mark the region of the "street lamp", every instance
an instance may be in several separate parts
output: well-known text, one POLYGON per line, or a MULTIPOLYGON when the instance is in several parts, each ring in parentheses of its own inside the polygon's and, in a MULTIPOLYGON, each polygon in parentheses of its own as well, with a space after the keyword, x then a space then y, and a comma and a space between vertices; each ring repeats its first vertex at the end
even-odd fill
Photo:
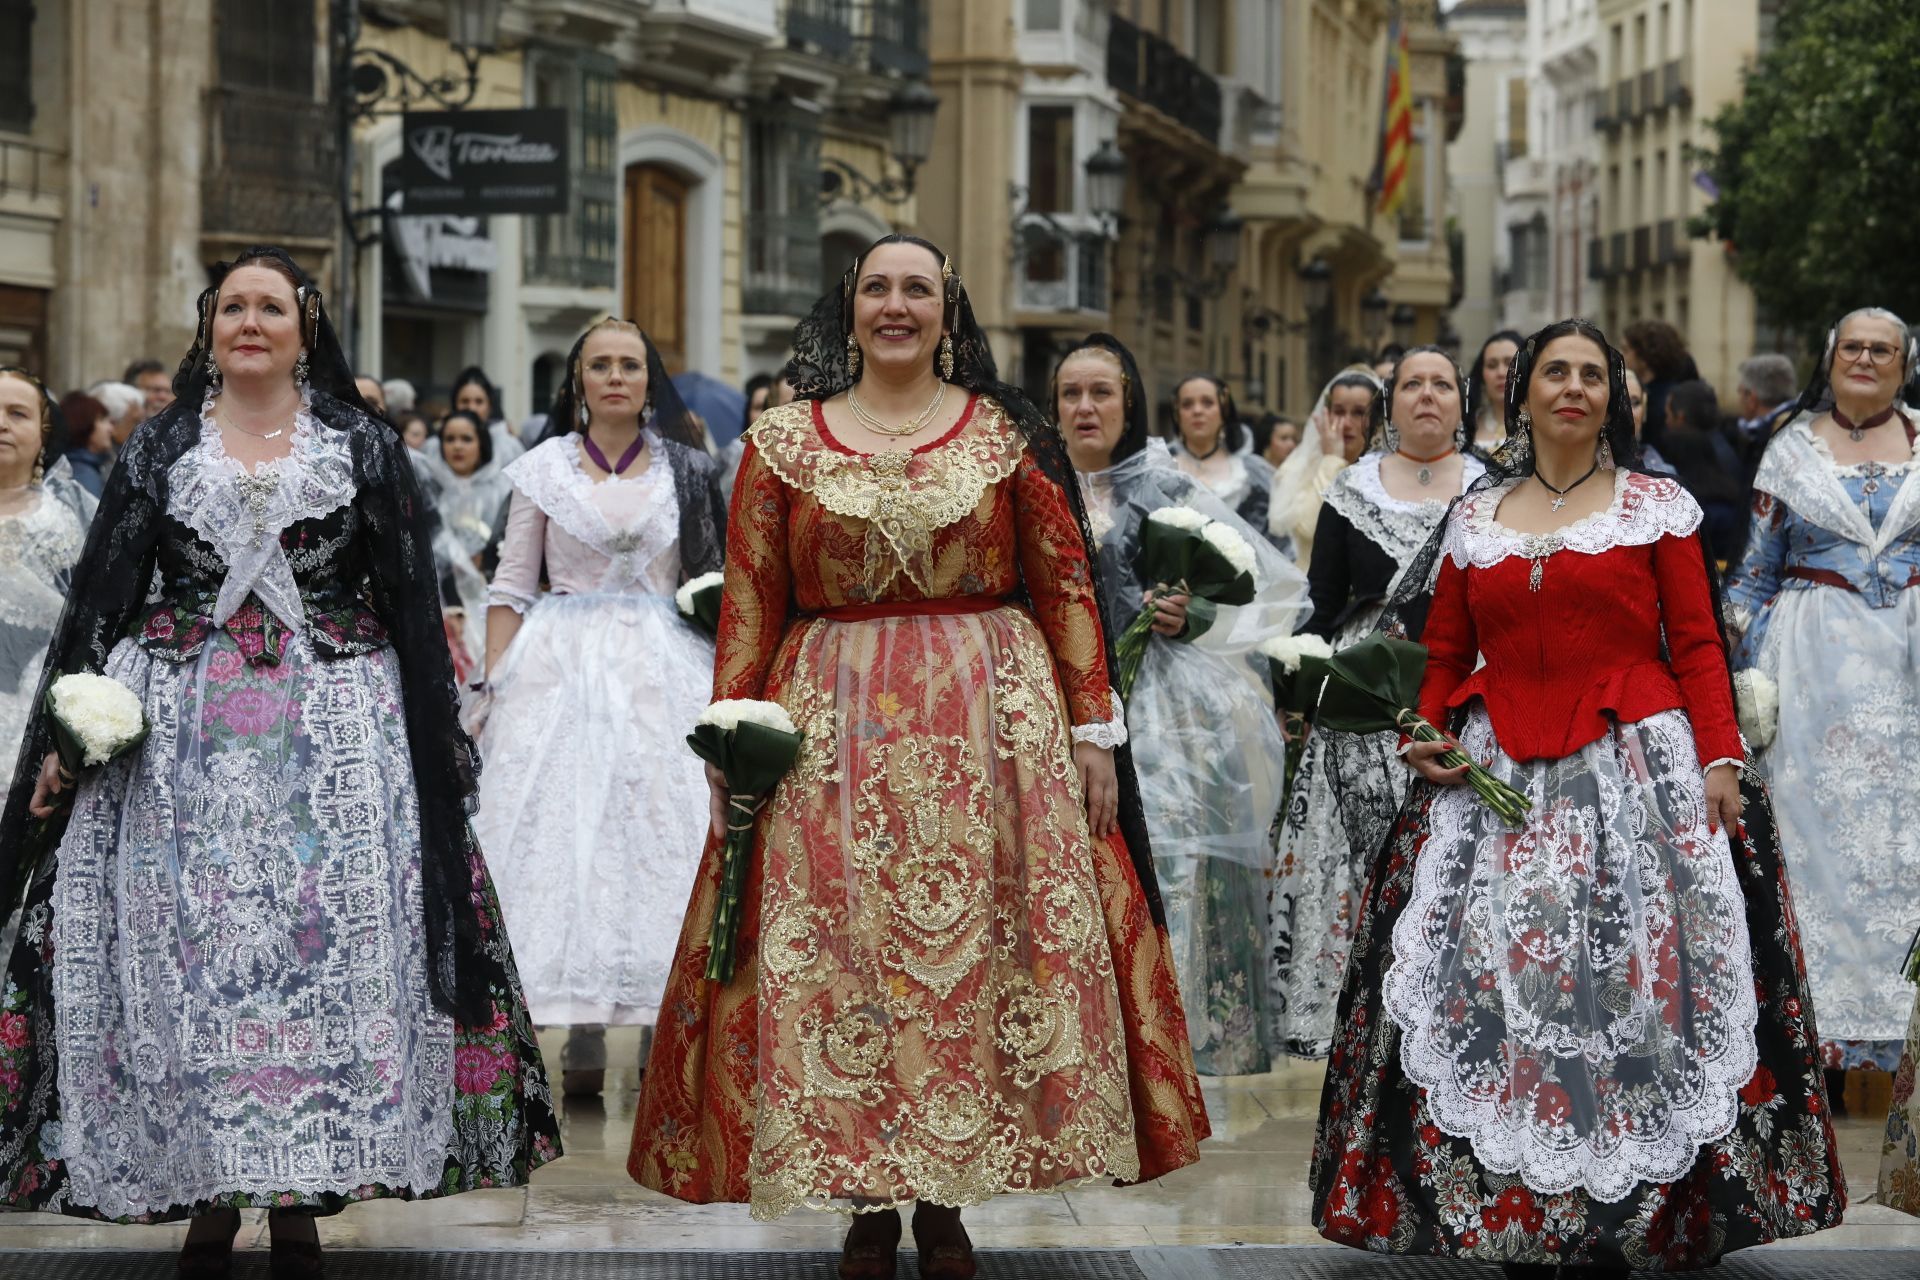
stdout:
POLYGON ((343 52, 347 92, 341 97, 350 120, 370 120, 383 115, 401 114, 424 105, 455 111, 469 106, 478 92, 480 57, 496 48, 502 0, 447 0, 446 19, 451 50, 461 59, 462 69, 426 75, 386 49, 359 46, 360 10, 359 0, 333 0, 332 23, 343 52))
POLYGON ((447 0, 447 22, 450 43, 456 48, 467 48, 483 54, 494 52, 496 47, 502 0, 447 0))
POLYGON ((1332 302, 1333 274, 1331 266, 1323 259, 1315 258, 1298 269, 1297 274, 1304 287, 1307 312, 1311 315, 1324 311, 1332 302))
POLYGON ((1225 205, 1208 224, 1205 231, 1209 264, 1220 278, 1230 275, 1239 263, 1244 220, 1225 205))
POLYGON ((861 201, 874 200, 890 204, 902 203, 914 195, 917 170, 928 158, 932 149, 934 123, 941 100, 922 81, 910 81, 889 100, 891 154, 903 173, 899 180, 887 175, 876 181, 842 159, 830 156, 822 159, 820 202, 823 206, 843 197, 861 201))
POLYGON ((1370 348, 1377 351, 1386 331, 1390 301, 1384 292, 1376 286, 1361 302, 1362 322, 1362 331, 1370 348))
POLYGON ((1124 213, 1124 190, 1128 166, 1125 158, 1111 138, 1103 141, 1085 163, 1089 212, 1105 224, 1117 227, 1124 213))
POLYGON ((1391 324, 1394 341, 1403 348, 1411 346, 1414 342, 1417 322, 1417 311, 1409 304, 1404 302, 1395 306, 1391 314, 1391 324))

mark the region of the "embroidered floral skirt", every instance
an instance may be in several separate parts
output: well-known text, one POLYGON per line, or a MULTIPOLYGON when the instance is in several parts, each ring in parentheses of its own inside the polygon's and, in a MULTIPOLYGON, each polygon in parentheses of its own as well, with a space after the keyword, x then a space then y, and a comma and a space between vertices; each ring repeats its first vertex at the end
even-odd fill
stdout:
POLYGON ((708 790, 702 764, 685 743, 706 705, 715 646, 680 617, 671 598, 641 593, 544 596, 536 602, 494 672, 495 703, 479 743, 486 763, 474 828, 504 904, 524 987, 535 1024, 653 1024, 680 932, 678 911, 690 892, 708 819, 708 790))
POLYGON ((1747 782, 1744 842, 1706 832, 1704 779, 1684 714, 1669 711, 1626 726, 1563 760, 1516 763, 1502 754, 1477 703, 1460 735, 1467 750, 1533 799, 1525 828, 1509 830, 1465 788, 1417 784, 1370 878, 1341 1001, 1311 1170, 1315 1224, 1329 1239, 1379 1252, 1447 1255, 1491 1261, 1683 1270, 1707 1266, 1728 1251, 1837 1225, 1847 1201, 1825 1099, 1796 926, 1765 789, 1747 782))
POLYGON ((1197 1069, 1206 1076, 1266 1072, 1271 1065, 1270 1022, 1262 971, 1267 939, 1267 893, 1273 857, 1271 835, 1283 785, 1285 746, 1270 700, 1251 676, 1247 660, 1152 636, 1126 712, 1134 758, 1197 1069))
POLYGON ((1876 1196, 1878 1202, 1911 1214, 1920 1215, 1920 1101, 1916 1101, 1916 1066, 1920 1064, 1920 997, 1916 997, 1901 1056, 1895 1073, 1876 1196))
POLYGON ((120 1220, 161 1221, 221 1206, 300 1206, 331 1213, 351 1201, 386 1196, 416 1198, 518 1183, 560 1151, 550 1097, 484 866, 472 870, 493 927, 479 954, 459 958, 491 974, 496 1013, 486 1026, 459 1026, 429 1004, 421 897, 417 804, 392 651, 321 662, 298 636, 278 664, 249 665, 222 631, 196 656, 174 664, 124 641, 106 671, 141 696, 152 731, 139 751, 82 780, 57 857, 46 858, 29 893, 0 999, 0 1186, 7 1204, 120 1220))
POLYGON ((689 1201, 747 1200, 756 1218, 774 1218, 802 1205, 844 1208, 848 1198, 969 1206, 1003 1192, 1045 1192, 1090 1179, 1134 1181, 1192 1162, 1207 1131, 1173 973, 1120 840, 1090 841, 1051 658, 1029 614, 1012 606, 980 614, 799 623, 782 642, 765 695, 785 705, 808 742, 759 821, 733 980, 724 986, 702 980, 720 858, 709 841, 640 1097, 629 1169, 638 1182, 689 1201))

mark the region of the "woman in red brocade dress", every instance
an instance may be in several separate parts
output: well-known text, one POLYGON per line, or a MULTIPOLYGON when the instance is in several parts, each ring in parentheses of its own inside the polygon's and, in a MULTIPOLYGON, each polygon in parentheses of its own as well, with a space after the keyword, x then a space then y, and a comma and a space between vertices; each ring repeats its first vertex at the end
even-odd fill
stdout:
POLYGON ((1329 1239, 1379 1252, 1447 1255, 1507 1263, 1509 1275, 1588 1276, 1704 1268, 1729 1251, 1836 1225, 1847 1202, 1816 1055, 1818 1042, 1767 792, 1741 773, 1744 753, 1694 500, 1673 480, 1637 471, 1623 360, 1588 323, 1564 320, 1527 339, 1509 378, 1508 443, 1405 576, 1402 593, 1433 584, 1420 712, 1532 801, 1523 825, 1510 829, 1423 743, 1405 749, 1419 776, 1373 869, 1345 981, 1313 1158, 1314 1222, 1329 1239))
POLYGON ((787 376, 804 398, 765 414, 751 431, 732 500, 714 698, 776 700, 788 710, 807 744, 759 817, 732 981, 703 980, 719 868, 718 841, 708 840, 640 1097, 629 1168, 639 1182, 690 1202, 745 1201, 761 1220, 804 1206, 854 1211, 841 1275, 892 1277, 902 1204, 913 1201, 923 1277, 970 1277, 975 1267, 958 1210, 1007 1191, 1048 1193, 1083 1181, 1141 1181, 1192 1162, 1207 1132, 1098 614, 1095 570, 1064 444, 1035 408, 995 380, 990 353, 945 255, 918 238, 890 236, 870 248, 800 328, 787 376))

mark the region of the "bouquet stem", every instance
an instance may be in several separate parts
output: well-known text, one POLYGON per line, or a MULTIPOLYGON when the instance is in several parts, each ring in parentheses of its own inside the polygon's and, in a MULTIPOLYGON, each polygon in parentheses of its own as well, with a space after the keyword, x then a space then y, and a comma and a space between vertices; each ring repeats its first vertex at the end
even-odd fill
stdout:
POLYGON ((1115 641, 1115 651, 1119 669, 1115 674, 1115 688, 1123 703, 1128 701, 1146 652, 1159 602, 1170 596, 1189 593, 1184 582, 1170 586, 1158 583, 1151 591, 1144 606, 1115 641))
POLYGON ((1512 787, 1496 778, 1449 738, 1442 734, 1430 722, 1408 710, 1400 716, 1401 729, 1416 741, 1449 743, 1451 749, 1439 756, 1439 763, 1446 768, 1467 767, 1466 783, 1486 805, 1511 826, 1521 826, 1532 806, 1529 798, 1512 787))
POLYGON ((765 798, 732 794, 729 800, 730 813, 723 853, 721 880, 710 931, 710 953, 705 975, 706 979, 725 983, 733 977, 739 920, 754 827, 758 812, 764 806, 765 798))

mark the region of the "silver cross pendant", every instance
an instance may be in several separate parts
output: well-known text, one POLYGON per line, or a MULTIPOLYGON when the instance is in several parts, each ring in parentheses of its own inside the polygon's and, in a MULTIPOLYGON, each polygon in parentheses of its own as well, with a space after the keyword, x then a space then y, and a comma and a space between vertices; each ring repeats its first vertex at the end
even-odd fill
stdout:
POLYGON ((1557 497, 1551 503, 1551 509, 1557 511, 1563 509, 1566 504, 1566 497, 1557 497))

